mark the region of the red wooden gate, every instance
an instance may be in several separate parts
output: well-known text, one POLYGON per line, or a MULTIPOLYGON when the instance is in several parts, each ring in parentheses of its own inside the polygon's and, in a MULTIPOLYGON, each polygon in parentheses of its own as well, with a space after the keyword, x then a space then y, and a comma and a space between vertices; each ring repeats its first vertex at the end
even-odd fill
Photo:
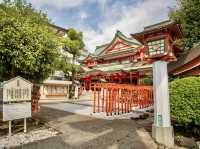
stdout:
POLYGON ((93 111, 94 113, 99 112, 106 112, 107 115, 118 114, 124 113, 128 113, 132 111, 133 107, 145 108, 153 105, 153 91, 152 86, 136 86, 125 84, 105 83, 95 83, 94 86, 94 90, 93 111))

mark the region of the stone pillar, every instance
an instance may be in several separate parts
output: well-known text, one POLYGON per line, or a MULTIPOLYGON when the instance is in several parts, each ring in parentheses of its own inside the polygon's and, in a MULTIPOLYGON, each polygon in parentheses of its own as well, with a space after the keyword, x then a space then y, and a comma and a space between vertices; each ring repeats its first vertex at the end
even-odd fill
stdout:
POLYGON ((154 99, 154 123, 152 127, 152 136, 156 141, 157 142, 166 146, 173 146, 174 144, 174 140, 173 127, 171 126, 170 113, 169 97, 168 84, 168 79, 167 62, 163 61, 157 61, 153 63, 153 79, 154 99))

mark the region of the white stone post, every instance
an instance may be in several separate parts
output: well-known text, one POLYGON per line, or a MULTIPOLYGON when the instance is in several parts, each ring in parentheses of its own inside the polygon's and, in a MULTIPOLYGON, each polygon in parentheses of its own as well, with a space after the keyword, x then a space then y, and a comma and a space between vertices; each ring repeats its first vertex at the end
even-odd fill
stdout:
POLYGON ((152 127, 152 136, 156 141, 157 142, 166 146, 173 146, 174 144, 174 140, 173 127, 171 126, 170 113, 169 95, 168 86, 168 79, 167 62, 165 61, 157 61, 153 63, 153 79, 154 99, 154 123, 152 127))
POLYGON ((28 119, 24 118, 24 133, 28 132, 27 131, 27 120, 28 119))
POLYGON ((9 124, 9 140, 12 134, 12 121, 10 119, 9 124))

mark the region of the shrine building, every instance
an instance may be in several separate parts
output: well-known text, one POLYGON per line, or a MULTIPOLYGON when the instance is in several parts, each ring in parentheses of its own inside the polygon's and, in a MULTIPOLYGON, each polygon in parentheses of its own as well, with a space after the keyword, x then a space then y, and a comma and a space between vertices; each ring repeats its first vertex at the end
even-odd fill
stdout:
POLYGON ((163 57, 167 54, 163 51, 164 46, 168 46, 164 39, 172 38, 170 40, 172 45, 173 53, 170 53, 172 58, 178 57, 182 50, 178 48, 175 44, 176 39, 181 38, 182 36, 181 28, 179 24, 169 21, 165 21, 160 23, 145 27, 143 31, 139 33, 131 34, 131 37, 126 37, 121 31, 116 31, 115 35, 111 42, 96 47, 94 53, 88 55, 85 59, 81 61, 81 72, 78 76, 83 85, 85 90, 91 90, 92 83, 96 82, 100 82, 129 84, 140 85, 141 79, 148 76, 152 76, 152 66, 151 61, 146 60, 145 57, 147 51, 146 44, 143 39, 148 37, 145 35, 149 35, 149 31, 152 32, 151 35, 155 35, 157 37, 161 36, 162 40, 156 39, 156 42, 152 41, 152 47, 156 50, 153 52, 159 52, 163 57))

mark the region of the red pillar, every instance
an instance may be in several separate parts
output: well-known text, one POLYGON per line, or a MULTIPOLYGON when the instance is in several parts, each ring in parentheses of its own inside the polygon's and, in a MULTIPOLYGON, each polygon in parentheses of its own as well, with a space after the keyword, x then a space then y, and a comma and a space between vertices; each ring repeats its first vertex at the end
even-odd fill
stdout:
POLYGON ((91 78, 89 81, 89 89, 91 92, 91 78))
POLYGON ((140 85, 140 75, 138 71, 137 78, 137 85, 140 85))

